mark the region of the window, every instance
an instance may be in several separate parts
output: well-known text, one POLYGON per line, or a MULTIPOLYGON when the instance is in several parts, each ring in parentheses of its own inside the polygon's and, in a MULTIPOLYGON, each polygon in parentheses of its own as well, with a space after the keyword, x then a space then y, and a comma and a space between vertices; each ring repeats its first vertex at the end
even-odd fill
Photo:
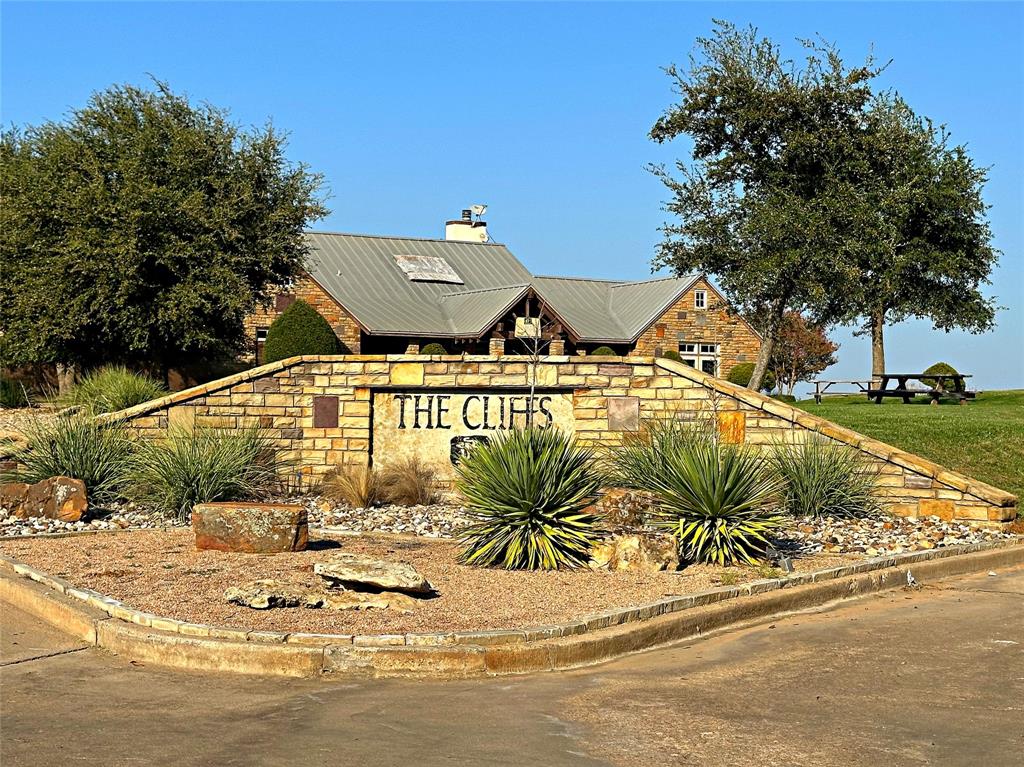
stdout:
POLYGON ((257 364, 262 364, 263 360, 263 351, 268 332, 268 327, 258 327, 255 331, 255 337, 256 347, 255 351, 257 364))
POLYGON ((711 375, 717 375, 719 367, 719 345, 696 342, 692 343, 687 342, 679 344, 679 353, 684 364, 711 375))
POLYGON ((703 310, 707 308, 707 290, 694 290, 694 305, 695 309, 703 310))

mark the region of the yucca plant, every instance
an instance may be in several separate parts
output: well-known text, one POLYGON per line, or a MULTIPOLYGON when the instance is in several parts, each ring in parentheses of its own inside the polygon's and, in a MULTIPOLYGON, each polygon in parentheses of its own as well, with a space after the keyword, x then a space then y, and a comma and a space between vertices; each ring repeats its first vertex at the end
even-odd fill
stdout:
POLYGON ((879 469, 857 450, 816 435, 806 441, 797 445, 775 444, 772 453, 772 461, 784 483, 782 507, 789 513, 796 516, 827 516, 863 517, 878 513, 881 509, 878 493, 879 469))
POLYGON ((172 428, 165 439, 142 442, 132 459, 127 479, 129 495, 135 500, 151 504, 164 512, 185 518, 196 503, 238 500, 252 497, 272 489, 279 484, 279 473, 283 467, 269 438, 257 427, 229 430, 196 426, 192 428, 172 428))
POLYGON ((650 490, 651 477, 664 473, 669 457, 679 452, 688 450, 692 445, 712 443, 717 438, 709 420, 682 420, 674 418, 651 419, 644 421, 638 431, 625 433, 622 443, 610 449, 604 456, 605 471, 608 481, 612 486, 645 491, 650 490))
POLYGON ((111 365, 92 371, 84 376, 69 392, 56 398, 56 403, 62 407, 78 406, 91 413, 98 414, 114 412, 156 399, 167 394, 167 389, 162 383, 153 378, 130 370, 126 367, 118 365, 111 365))
POLYGON ((746 447, 705 440, 668 453, 661 472, 649 478, 648 487, 657 497, 655 524, 670 531, 679 540, 681 556, 686 560, 720 565, 755 564, 759 562, 768 543, 768 535, 782 523, 775 510, 782 484, 768 460, 746 447))
POLYGON ((584 565, 589 559, 591 548, 600 534, 598 515, 589 509, 599 495, 602 481, 594 454, 576 443, 573 438, 554 428, 528 428, 499 433, 488 442, 477 445, 457 464, 458 487, 473 522, 463 530, 460 539, 464 546, 462 561, 468 564, 518 569, 554 569, 584 565))
POLYGON ((24 430, 26 442, 9 450, 11 460, 23 466, 14 472, 7 472, 0 477, 0 481, 15 481, 34 483, 55 476, 66 476, 84 481, 89 498, 102 503, 113 500, 122 494, 127 471, 136 445, 135 441, 120 423, 100 425, 85 415, 62 416, 48 422, 31 422, 24 430))

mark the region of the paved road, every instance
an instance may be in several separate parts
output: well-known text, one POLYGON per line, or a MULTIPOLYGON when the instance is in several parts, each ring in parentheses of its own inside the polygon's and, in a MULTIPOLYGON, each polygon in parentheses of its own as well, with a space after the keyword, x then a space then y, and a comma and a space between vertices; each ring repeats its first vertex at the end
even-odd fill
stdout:
POLYGON ((1024 753, 1024 567, 1010 571, 932 584, 919 591, 870 596, 829 611, 799 614, 769 624, 641 654, 592 669, 527 677, 451 682, 388 680, 311 681, 192 675, 140 666, 97 649, 81 649, 22 614, 5 613, 0 651, 0 761, 4 767, 59 765, 332 765, 538 765, 676 765, 837 766, 966 765, 1020 767, 1024 753))

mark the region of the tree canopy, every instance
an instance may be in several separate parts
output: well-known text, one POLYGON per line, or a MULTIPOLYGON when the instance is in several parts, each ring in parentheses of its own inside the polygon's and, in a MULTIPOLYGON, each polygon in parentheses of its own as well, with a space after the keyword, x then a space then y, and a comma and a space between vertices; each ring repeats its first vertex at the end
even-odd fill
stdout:
POLYGON ((861 249, 851 319, 862 319, 866 331, 872 335, 872 375, 877 379, 884 371, 884 325, 914 317, 931 319, 936 329, 962 328, 974 332, 988 331, 994 324, 996 306, 982 291, 999 255, 993 247, 982 192, 987 176, 985 169, 977 168, 963 145, 951 146, 948 131, 917 115, 896 93, 886 93, 876 97, 867 116, 866 175, 862 182, 869 205, 861 209, 867 216, 860 223, 864 233, 864 245, 861 249))
POLYGON ((857 274, 852 259, 862 243, 854 227, 857 209, 865 203, 857 183, 861 179, 863 115, 872 98, 871 82, 878 72, 870 59, 858 67, 848 68, 833 47, 805 40, 806 57, 801 67, 783 58, 778 47, 751 28, 740 29, 726 22, 716 22, 712 37, 699 39, 688 70, 666 69, 680 97, 653 126, 650 136, 661 143, 685 134, 694 141, 691 162, 677 161, 675 174, 660 165, 651 168, 672 194, 665 209, 676 217, 664 226, 656 264, 669 266, 679 273, 702 271, 714 274, 732 303, 742 311, 764 317, 764 340, 749 387, 760 387, 786 309, 802 310, 816 323, 832 323, 848 312, 847 292, 857 274))
POLYGON ((810 323, 799 313, 788 311, 783 318, 769 364, 769 369, 782 392, 791 396, 797 383, 811 380, 817 375, 836 362, 835 353, 840 347, 830 340, 822 326, 810 323))
POLYGON ((0 143, 0 254, 3 276, 0 286, 0 325, 8 364, 45 362, 78 367, 120 361, 164 370, 188 359, 231 355, 246 347, 243 320, 268 286, 283 283, 296 274, 306 253, 302 232, 309 222, 327 214, 320 196, 322 177, 284 158, 285 139, 270 126, 245 131, 230 122, 228 112, 208 104, 194 105, 159 81, 151 91, 124 84, 98 93, 65 120, 5 132, 0 143))

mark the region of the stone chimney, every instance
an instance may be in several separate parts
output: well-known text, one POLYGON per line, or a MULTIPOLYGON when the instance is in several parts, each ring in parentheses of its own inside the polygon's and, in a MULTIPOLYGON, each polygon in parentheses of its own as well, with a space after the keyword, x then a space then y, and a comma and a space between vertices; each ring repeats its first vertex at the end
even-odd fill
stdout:
POLYGON ((463 209, 460 219, 446 221, 445 230, 445 240, 480 243, 485 243, 489 241, 486 222, 478 218, 486 210, 486 206, 474 206, 474 209, 463 209), (479 211, 474 219, 474 211, 479 211))

